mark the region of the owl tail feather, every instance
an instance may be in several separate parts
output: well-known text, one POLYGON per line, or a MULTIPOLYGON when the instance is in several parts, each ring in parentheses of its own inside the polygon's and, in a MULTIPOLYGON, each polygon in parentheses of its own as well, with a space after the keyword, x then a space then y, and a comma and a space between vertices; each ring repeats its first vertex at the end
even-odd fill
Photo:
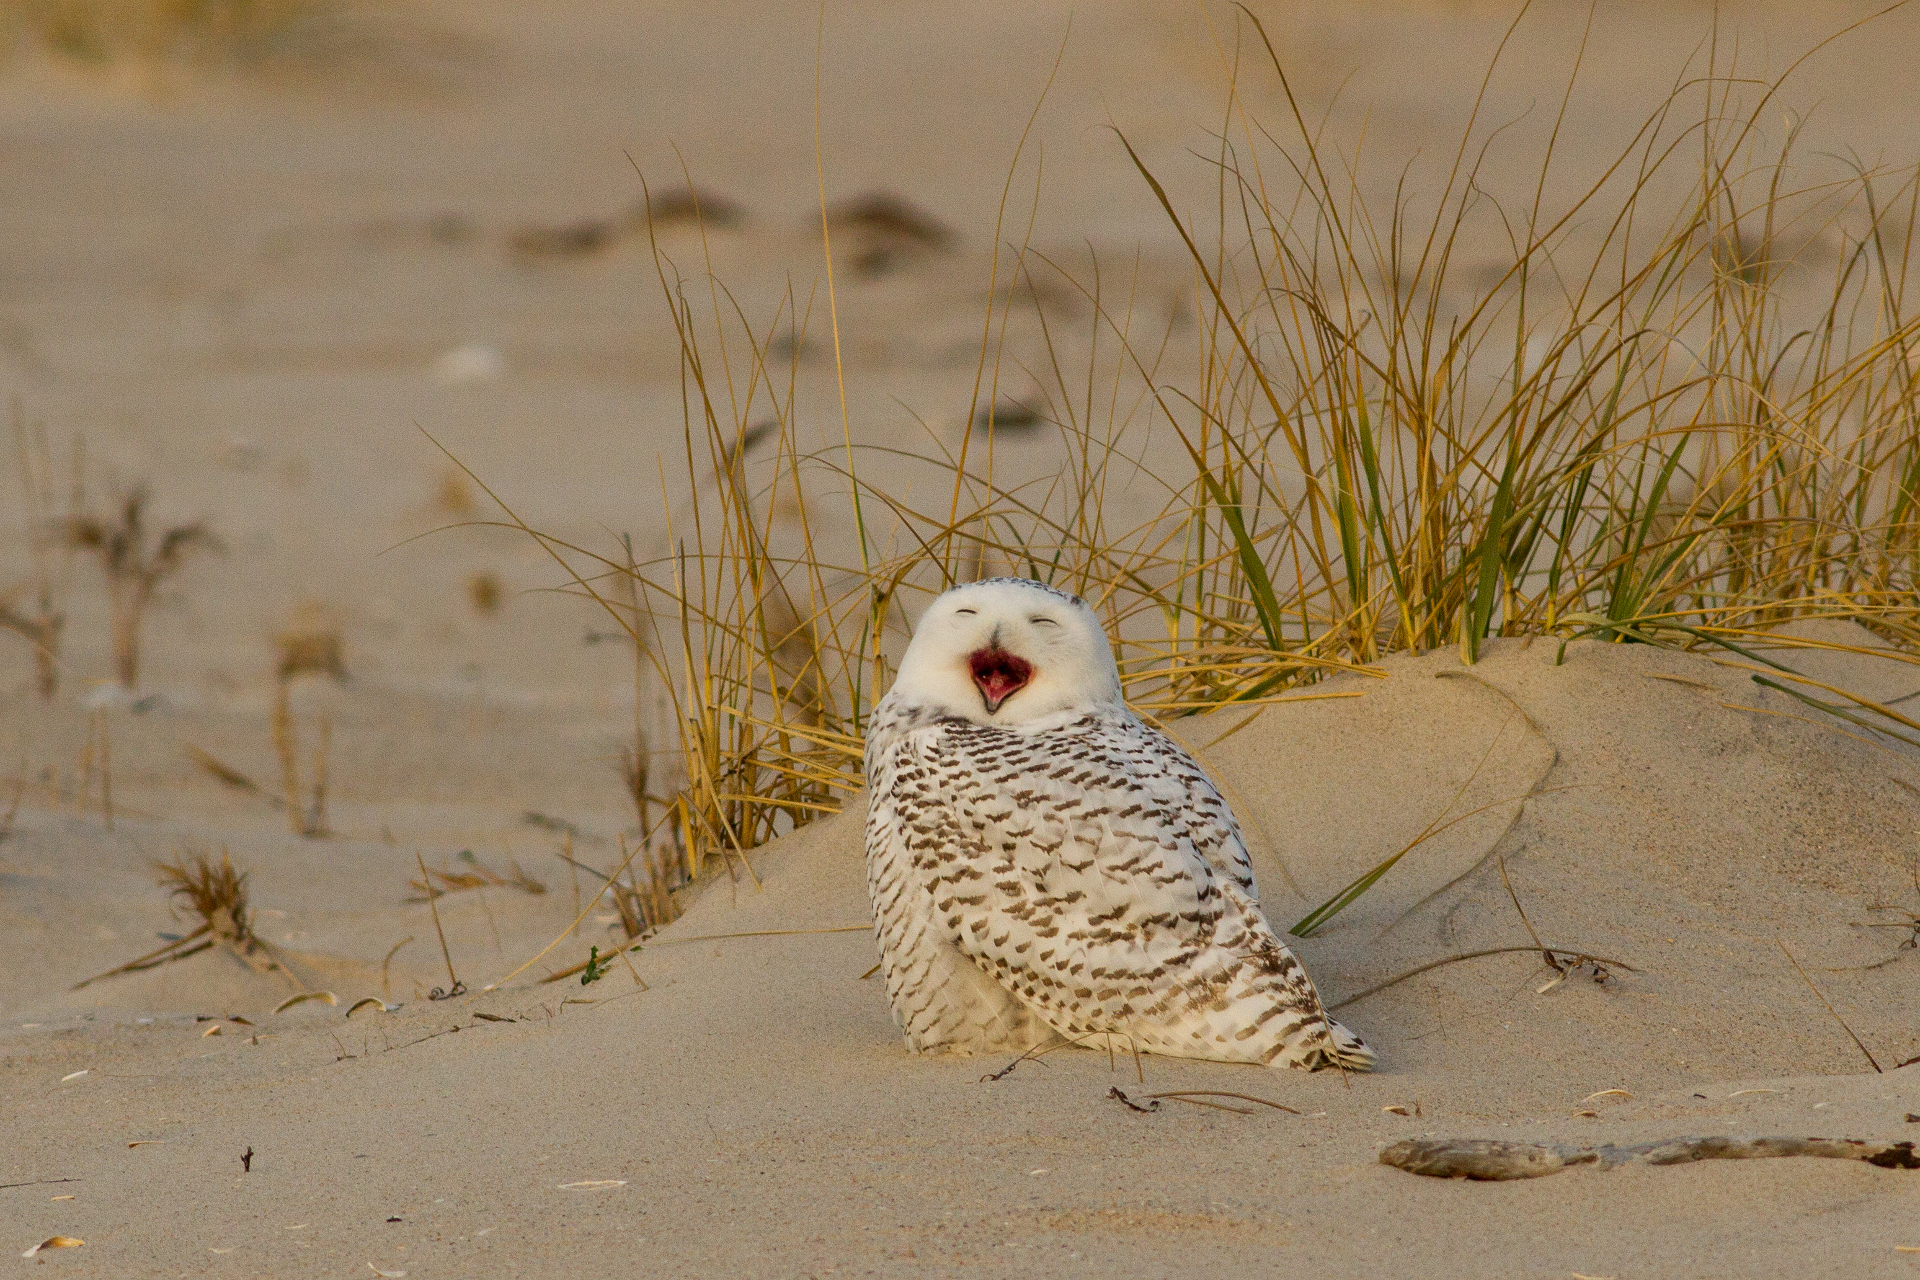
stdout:
POLYGON ((1345 1071, 1371 1072, 1378 1061, 1374 1052, 1355 1032, 1340 1023, 1327 1018, 1325 1025, 1331 1033, 1331 1045, 1325 1039, 1288 1064, 1314 1071, 1335 1068, 1345 1071))

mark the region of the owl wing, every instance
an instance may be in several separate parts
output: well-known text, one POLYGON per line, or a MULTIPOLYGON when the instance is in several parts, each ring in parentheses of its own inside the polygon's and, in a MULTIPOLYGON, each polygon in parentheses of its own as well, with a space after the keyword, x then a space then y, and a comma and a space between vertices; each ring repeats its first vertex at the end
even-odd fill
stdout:
POLYGON ((1235 1060, 1304 1062, 1332 1032, 1307 976, 1259 913, 1244 845, 1219 793, 1185 751, 1129 716, 1090 714, 1054 732, 1023 733, 952 721, 915 736, 913 749, 940 786, 948 827, 923 866, 939 923, 953 945, 1063 1035, 1123 1033, 1142 1049, 1235 1060))

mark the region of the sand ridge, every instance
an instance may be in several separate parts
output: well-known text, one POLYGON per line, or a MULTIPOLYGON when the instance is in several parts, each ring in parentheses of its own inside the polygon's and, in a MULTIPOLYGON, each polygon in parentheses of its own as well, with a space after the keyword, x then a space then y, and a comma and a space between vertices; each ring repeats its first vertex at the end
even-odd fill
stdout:
MULTIPOLYGON (((372 1263, 419 1274, 584 1273, 619 1255, 674 1273, 784 1275, 851 1266, 875 1274, 993 1275, 1037 1265, 1148 1275, 1201 1262, 1231 1270, 1289 1258, 1331 1275, 1479 1275, 1489 1249, 1538 1273, 1803 1275, 1810 1262, 1864 1275, 1896 1255, 1914 1188, 1898 1173, 1820 1160, 1622 1170, 1571 1188, 1436 1185, 1371 1163, 1383 1141, 1430 1133, 1622 1143, 1709 1132, 1900 1138, 1915 1098, 1916 986, 1896 939, 1856 927, 1865 903, 1909 894, 1911 802, 1891 780, 1914 766, 1820 726, 1726 708, 1774 699, 1699 656, 1582 642, 1555 667, 1552 646, 1502 641, 1470 674, 1524 707, 1560 756, 1512 829, 1500 812, 1419 848, 1369 896, 1298 950, 1330 1000, 1444 955, 1527 941, 1491 852, 1545 939, 1634 965, 1557 982, 1536 956, 1513 953, 1434 969, 1342 1011, 1382 1047, 1382 1072, 1349 1079, 1145 1058, 1066 1051, 983 1082, 1002 1062, 908 1057, 870 980, 872 945, 866 921, 858 810, 822 822, 753 856, 758 878, 712 883, 683 919, 593 987, 524 985, 354 1018, 317 1005, 254 1020, 267 1038, 203 1037, 200 1023, 71 1000, 6 1033, 8 1100, 33 1176, 83 1177, 66 1209, 15 1199, 9 1210, 90 1240, 81 1268, 201 1268, 223 1247, 267 1275, 372 1263), (1306 1113, 1245 1116, 1173 1106, 1138 1116, 1105 1097, 1114 1084, 1135 1096, 1183 1088, 1250 1092, 1306 1113), (1778 949, 1783 941, 1889 1072, 1875 1075, 1778 949), (1828 833, 1819 860, 1806 857, 1806 830, 1828 833)), ((1267 908, 1279 920, 1394 848, 1453 797, 1525 795, 1544 760, 1517 750, 1508 772, 1460 788, 1484 736, 1512 726, 1513 708, 1438 654, 1389 662, 1361 697, 1272 706, 1207 756, 1256 811, 1267 908), (1381 767, 1347 774, 1346 743, 1381 767)), ((1201 740, 1230 721, 1182 721, 1201 740)))

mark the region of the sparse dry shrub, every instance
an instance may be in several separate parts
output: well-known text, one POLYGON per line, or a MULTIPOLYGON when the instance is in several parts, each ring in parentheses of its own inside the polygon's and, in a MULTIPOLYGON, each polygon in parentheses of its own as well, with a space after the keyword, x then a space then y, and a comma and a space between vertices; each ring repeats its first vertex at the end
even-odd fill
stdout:
POLYGON ((109 594, 115 674, 122 686, 130 690, 138 687, 142 625, 159 585, 181 569, 194 552, 222 552, 223 544, 203 522, 175 525, 151 539, 144 519, 151 494, 143 483, 129 490, 112 517, 76 514, 68 517, 63 530, 65 545, 91 553, 103 572, 109 594))
POLYGON ((75 991, 102 979, 183 960, 219 945, 259 973, 278 972, 299 988, 303 985, 253 930, 247 881, 250 873, 236 870, 224 848, 217 863, 206 853, 181 854, 173 862, 152 862, 161 889, 165 890, 175 916, 196 924, 188 933, 147 954, 76 984, 75 991))
POLYGON ((194 855, 191 866, 184 855, 171 863, 154 862, 160 887, 166 890, 177 910, 184 908, 200 921, 197 931, 210 934, 213 940, 240 948, 254 944, 246 882, 249 874, 236 871, 224 850, 217 865, 205 854, 194 855))

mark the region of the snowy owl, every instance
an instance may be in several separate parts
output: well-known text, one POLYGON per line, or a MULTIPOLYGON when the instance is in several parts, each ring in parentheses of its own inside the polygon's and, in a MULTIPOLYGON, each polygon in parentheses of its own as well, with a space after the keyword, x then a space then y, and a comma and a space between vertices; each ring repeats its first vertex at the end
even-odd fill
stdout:
POLYGON ((1375 1055, 1354 1033, 1327 1017, 1309 977, 1260 912, 1248 851, 1225 800, 1192 756, 1127 710, 1109 643, 1093 611, 1074 596, 1032 580, 996 578, 955 587, 937 598, 919 622, 891 690, 870 718, 865 763, 870 794, 866 841, 868 880, 888 999, 911 1050, 964 1053, 1021 1050, 1062 1038, 1174 1056, 1306 1068, 1370 1069, 1375 1055))

